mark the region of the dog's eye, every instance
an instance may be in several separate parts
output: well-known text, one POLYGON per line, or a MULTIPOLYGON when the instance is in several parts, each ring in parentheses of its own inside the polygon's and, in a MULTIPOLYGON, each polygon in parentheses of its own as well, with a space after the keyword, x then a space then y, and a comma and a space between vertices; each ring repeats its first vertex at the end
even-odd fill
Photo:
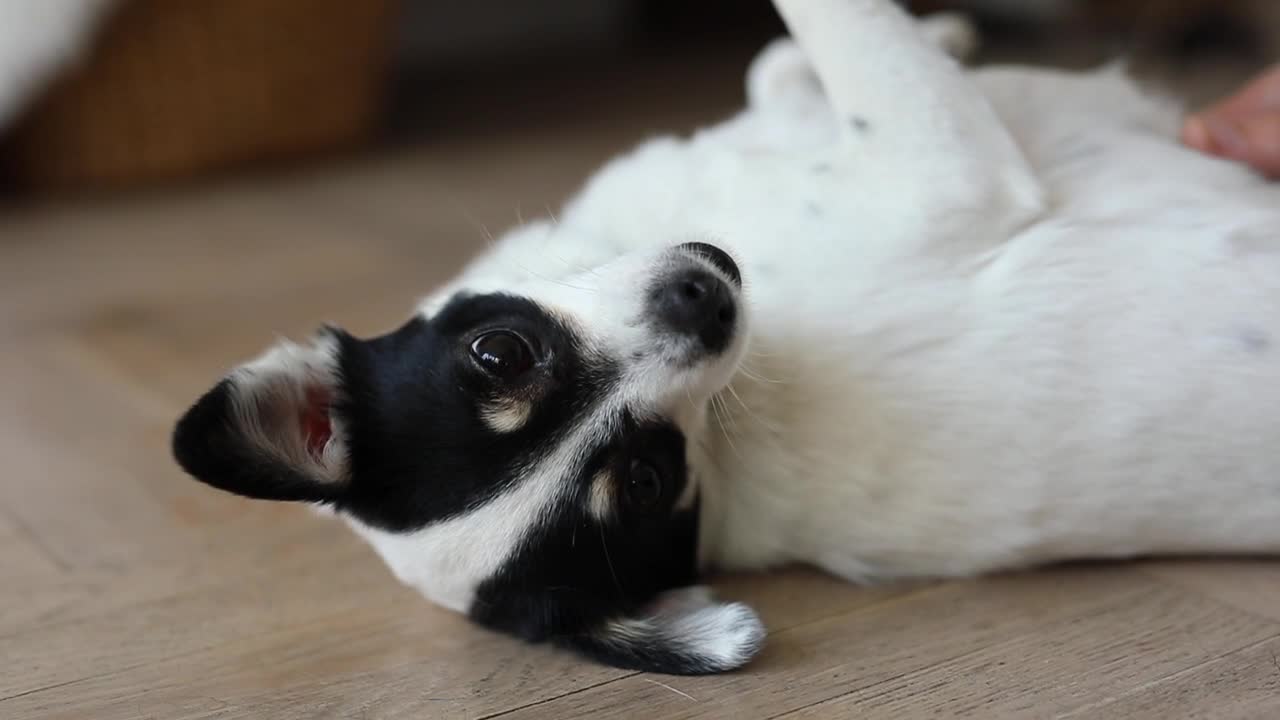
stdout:
POLYGON ((663 497, 663 483, 661 475, 655 466, 647 462, 639 460, 633 460, 630 467, 627 489, 628 498, 634 505, 642 509, 652 507, 663 497))
POLYGON ((472 354, 478 363, 489 373, 504 380, 510 380, 522 374, 533 366, 533 353, 527 342, 516 334, 506 331, 495 331, 484 334, 474 341, 471 347, 472 354))

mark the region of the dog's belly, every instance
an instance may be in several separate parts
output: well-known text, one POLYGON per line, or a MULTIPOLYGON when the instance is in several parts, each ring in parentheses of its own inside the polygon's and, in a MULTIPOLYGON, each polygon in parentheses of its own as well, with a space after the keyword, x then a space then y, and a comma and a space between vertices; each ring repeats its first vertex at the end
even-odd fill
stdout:
POLYGON ((1280 550, 1280 222, 1251 224, 1207 216, 1199 229, 1153 217, 1047 220, 965 271, 904 273, 896 262, 856 274, 859 285, 842 282, 838 265, 824 275, 779 273, 758 280, 756 356, 733 388, 748 408, 732 418, 714 464, 724 470, 713 489, 712 556, 722 564, 754 566, 786 561, 814 562, 849 578, 960 574, 1062 558, 1152 553, 1280 550))

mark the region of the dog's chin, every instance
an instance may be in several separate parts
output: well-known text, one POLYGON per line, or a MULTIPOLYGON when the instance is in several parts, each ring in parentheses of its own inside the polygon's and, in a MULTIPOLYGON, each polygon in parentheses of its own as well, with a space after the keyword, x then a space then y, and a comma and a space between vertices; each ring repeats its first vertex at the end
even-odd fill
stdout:
POLYGON ((697 359, 693 367, 696 376, 691 391, 694 396, 707 398, 724 390, 737 375, 746 357, 749 346, 749 329, 744 313, 740 308, 739 313, 741 319, 729 344, 723 351, 716 355, 697 359))
POLYGON ((737 375, 745 357, 748 344, 744 341, 737 341, 719 358, 712 362, 705 372, 704 386, 700 388, 705 396, 709 397, 726 389, 737 375))
POLYGON ((726 388, 737 374, 747 352, 745 333, 738 332, 728 347, 718 353, 710 354, 701 349, 690 346, 665 348, 660 352, 661 364, 660 376, 666 376, 660 382, 665 392, 683 401, 692 400, 705 400, 726 388))

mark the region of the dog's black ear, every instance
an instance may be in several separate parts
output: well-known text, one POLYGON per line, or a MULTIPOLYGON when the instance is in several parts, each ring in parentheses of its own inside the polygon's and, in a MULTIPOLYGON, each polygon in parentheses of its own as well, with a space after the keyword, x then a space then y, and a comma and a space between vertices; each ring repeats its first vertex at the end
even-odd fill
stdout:
POLYGON ((347 485, 349 464, 345 429, 338 412, 342 391, 338 356, 340 330, 325 330, 306 346, 283 341, 257 359, 238 368, 200 398, 177 423, 172 436, 172 452, 179 465, 193 477, 213 487, 252 498, 287 501, 330 502, 340 499, 347 485))
POLYGON ((666 592, 645 612, 637 616, 611 620, 586 632, 557 639, 561 644, 607 665, 627 669, 673 675, 696 675, 722 673, 740 668, 756 656, 763 646, 766 635, 764 626, 755 612, 744 603, 716 603, 706 587, 696 586, 666 592))

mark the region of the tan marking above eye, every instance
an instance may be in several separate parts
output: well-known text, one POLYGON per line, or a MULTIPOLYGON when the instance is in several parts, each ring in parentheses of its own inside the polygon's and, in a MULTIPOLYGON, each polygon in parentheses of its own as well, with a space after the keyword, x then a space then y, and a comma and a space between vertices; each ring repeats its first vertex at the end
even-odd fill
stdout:
POLYGON ((606 520, 612 513, 614 505, 615 491, 615 483, 612 474, 607 471, 602 471, 593 476, 588 492, 588 512, 597 520, 606 520))
POLYGON ((675 504, 676 510, 688 510, 692 508, 697 495, 697 478, 690 470, 686 475, 685 483, 675 504))
POLYGON ((532 401, 510 398, 503 398, 486 403, 480 410, 481 419, 493 430, 500 433, 511 433, 519 430, 527 423, 532 412, 532 401))

